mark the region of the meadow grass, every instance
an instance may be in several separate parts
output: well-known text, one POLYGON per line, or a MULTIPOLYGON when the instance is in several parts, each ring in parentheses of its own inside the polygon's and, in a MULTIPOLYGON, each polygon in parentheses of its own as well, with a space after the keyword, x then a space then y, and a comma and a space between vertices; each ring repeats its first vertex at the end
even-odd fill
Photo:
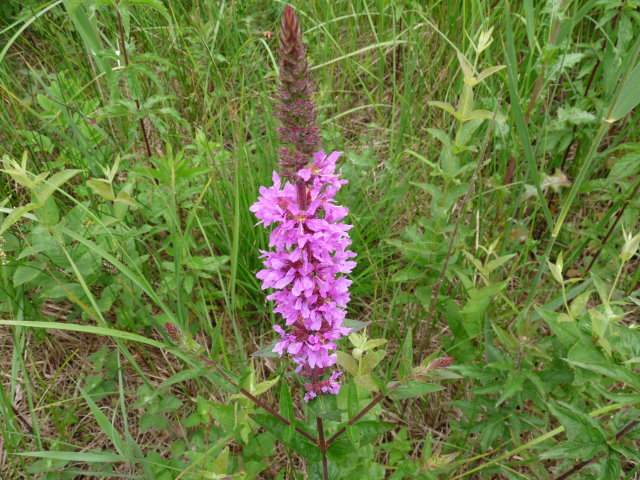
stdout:
MULTIPOLYGON (((489 1, 431 2, 353 1, 292 2, 301 20, 314 82, 325 150, 345 151, 341 167, 348 182, 339 200, 350 208, 351 236, 359 267, 353 272, 349 318, 369 323, 368 336, 388 339, 387 354, 376 374, 392 382, 402 365, 441 351, 455 356, 462 378, 424 400, 385 403, 380 415, 400 428, 379 439, 376 459, 391 475, 413 462, 423 478, 554 478, 581 460, 603 457, 574 478, 638 478, 638 432, 605 446, 638 411, 638 282, 638 255, 621 262, 622 230, 638 233, 640 166, 637 93, 640 22, 634 2, 489 1), (477 73, 490 66, 506 66, 474 87, 475 108, 491 111, 493 118, 460 123, 430 101, 458 104, 464 83, 457 52, 469 58, 477 73), (473 47, 491 27, 494 41, 478 54, 473 47), (465 146, 447 151, 437 130, 465 146), (601 449, 587 447, 591 431, 599 432, 601 449), (448 161, 457 166, 455 173, 442 168, 448 161)), ((306 471, 299 453, 278 445, 269 463, 259 466, 260 452, 247 453, 212 404, 228 404, 228 394, 207 378, 208 371, 168 344, 160 329, 169 320, 204 345, 209 356, 244 379, 291 378, 286 362, 250 356, 273 339, 275 316, 255 276, 268 238, 248 209, 276 166, 278 147, 272 100, 277 91, 277 30, 284 3, 277 1, 7 1, 0 9, 0 93, 0 147, 5 167, 0 177, 3 250, 0 333, 1 478, 217 478, 243 470, 265 478, 294 478, 306 471), (38 200, 43 185, 20 179, 66 171, 68 175, 42 204, 11 218, 11 210, 38 200)), ((277 404, 276 388, 263 394, 270 403, 277 404)))

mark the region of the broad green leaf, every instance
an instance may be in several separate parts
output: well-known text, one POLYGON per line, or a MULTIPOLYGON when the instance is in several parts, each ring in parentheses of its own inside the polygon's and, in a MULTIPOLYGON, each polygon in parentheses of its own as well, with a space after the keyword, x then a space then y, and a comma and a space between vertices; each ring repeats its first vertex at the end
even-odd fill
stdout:
MULTIPOLYGON (((327 451, 327 455, 329 459, 337 462, 343 460, 351 454, 352 454, 354 448, 350 440, 346 435, 342 435, 332 442, 327 451)), ((351 427, 355 429, 355 426, 351 427)))
POLYGON ((522 391, 523 386, 525 377, 522 372, 516 371, 512 371, 509 375, 505 383, 502 395, 500 397, 496 402, 495 406, 497 407, 520 391, 522 391))
POLYGON ((360 375, 366 375, 372 372, 375 367, 379 364, 386 355, 386 351, 382 350, 376 351, 371 351, 365 354, 361 362, 359 371, 360 375))
POLYGON ((277 376, 273 379, 264 381, 260 383, 255 386, 255 390, 254 388, 251 393, 257 396, 258 396, 267 391, 278 382, 279 378, 279 376, 277 376))
POLYGON ((228 467, 229 453, 229 446, 226 446, 222 451, 216 458, 213 464, 213 473, 219 475, 221 479, 226 475, 228 467))
POLYGON ((44 203, 50 196, 53 192, 64 184, 74 176, 81 172, 81 170, 73 169, 68 169, 57 173, 52 176, 40 186, 34 190, 36 197, 40 203, 44 203))
POLYGON ((86 181, 87 185, 98 195, 108 200, 112 201, 116 198, 111 185, 108 181, 104 179, 99 179, 93 178, 86 181))
POLYGON ((493 113, 487 110, 481 109, 477 109, 469 112, 464 115, 463 120, 466 122, 478 119, 489 119, 493 118, 493 113))
POLYGON ((391 392, 389 395, 392 399, 396 400, 419 397, 427 394, 441 390, 445 387, 439 385, 428 383, 412 381, 402 385, 391 392))
POLYGON ((486 78, 495 73, 505 68, 505 65, 497 65, 488 68, 484 70, 479 74, 475 80, 476 84, 480 83, 481 82, 486 78))
POLYGON ((296 433, 292 441, 286 443, 284 433, 286 425, 279 420, 270 415, 264 415, 252 414, 251 418, 281 441, 287 446, 291 448, 308 460, 312 462, 318 462, 322 459, 322 455, 318 447, 300 434, 296 433))
POLYGON ((347 411, 349 418, 355 417, 359 412, 360 408, 358 394, 358 390, 356 386, 353 382, 349 382, 345 387, 342 387, 347 389, 347 411))
POLYGON ((609 454, 607 455, 602 469, 598 480, 604 480, 619 479, 622 474, 620 459, 619 455, 613 450, 609 450, 609 454))
POLYGON ((484 269, 489 273, 491 273, 511 259, 517 254, 508 254, 495 259, 488 262, 484 265, 484 269))
POLYGON ((14 273, 13 280, 14 286, 17 287, 36 278, 42 271, 40 265, 34 263, 30 263, 26 265, 21 265, 17 267, 14 273))
POLYGON ((363 322, 355 320, 350 319, 346 319, 342 322, 345 327, 349 328, 353 331, 358 331, 362 330, 368 326, 371 322, 367 321, 368 322, 363 322))
POLYGON ((308 405, 315 415, 318 417, 334 421, 341 421, 341 414, 338 408, 335 395, 327 394, 329 395, 319 395, 315 398, 309 401, 308 405))
POLYGON ((353 376, 358 376, 359 372, 358 365, 355 359, 349 354, 341 351, 337 351, 337 361, 338 365, 346 371, 353 376))
POLYGON ((398 366, 398 379, 402 380, 404 378, 410 374, 413 369, 413 337, 411 329, 407 329, 407 331, 401 347, 401 355, 398 366))
POLYGON ((375 348, 385 344, 387 343, 387 339, 371 339, 366 342, 363 347, 362 350, 367 351, 375 348))
POLYGON ((610 123, 616 122, 629 113, 640 103, 640 62, 638 62, 631 73, 627 78, 613 109, 606 121, 610 123))
POLYGON ((358 429, 360 438, 361 446, 372 442, 380 435, 388 431, 395 429, 396 425, 388 422, 384 422, 376 420, 365 420, 357 422, 354 426, 358 429))
POLYGON ((225 432, 232 432, 237 428, 236 419, 236 410, 234 405, 225 405, 214 403, 211 406, 211 414, 214 419, 219 422, 221 426, 225 432))
POLYGON ((279 354, 273 351, 274 348, 277 342, 272 342, 272 343, 265 345, 255 352, 250 355, 254 357, 271 358, 275 358, 279 357, 279 354))
POLYGON ((640 375, 636 374, 630 369, 610 363, 599 362, 597 363, 587 363, 574 361, 565 359, 568 363, 603 375, 626 384, 632 387, 637 391, 640 391, 640 375))
POLYGON ((29 204, 19 207, 13 209, 7 216, 0 227, 0 235, 2 234, 15 223, 27 213, 42 205, 35 203, 29 203, 29 204))
POLYGON ((428 101, 427 104, 441 109, 445 111, 453 116, 457 119, 461 118, 460 114, 458 113, 452 105, 446 102, 436 101, 428 101))

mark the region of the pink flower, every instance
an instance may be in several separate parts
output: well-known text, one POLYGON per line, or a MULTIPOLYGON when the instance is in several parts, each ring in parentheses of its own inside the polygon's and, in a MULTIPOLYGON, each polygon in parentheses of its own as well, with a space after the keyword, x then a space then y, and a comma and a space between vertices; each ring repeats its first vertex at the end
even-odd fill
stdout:
POLYGON ((347 208, 335 204, 334 196, 345 182, 335 173, 336 161, 342 152, 334 152, 328 155, 321 151, 315 153, 311 167, 299 170, 297 174, 306 187, 306 208, 301 209, 297 199, 295 186, 288 182, 283 183, 274 171, 272 188, 261 187, 259 200, 249 208, 265 227, 275 224, 270 236, 269 246, 275 250, 261 252, 265 268, 257 274, 263 289, 271 288, 276 290, 266 298, 275 302, 275 312, 282 316, 289 331, 276 324, 273 329, 282 337, 273 350, 281 355, 289 354, 297 365, 297 371, 312 381, 305 383, 305 402, 320 394, 337 394, 340 387, 336 380, 342 372, 332 372, 328 378, 322 379, 327 369, 336 363, 336 342, 351 331, 343 325, 349 296, 348 291, 351 281, 341 275, 350 273, 357 263, 351 260, 357 255, 348 249, 351 243, 347 232, 352 226, 341 222, 348 212, 347 208))

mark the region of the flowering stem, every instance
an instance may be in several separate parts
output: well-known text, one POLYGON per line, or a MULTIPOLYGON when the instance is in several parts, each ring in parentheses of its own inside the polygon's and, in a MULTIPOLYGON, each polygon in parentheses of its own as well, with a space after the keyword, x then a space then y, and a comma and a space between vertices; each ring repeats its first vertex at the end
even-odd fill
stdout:
POLYGON ((316 417, 316 421, 319 439, 318 440, 318 445, 322 454, 322 458, 323 480, 329 480, 328 471, 328 464, 326 452, 328 444, 325 440, 325 434, 324 430, 323 421, 321 417, 316 417))

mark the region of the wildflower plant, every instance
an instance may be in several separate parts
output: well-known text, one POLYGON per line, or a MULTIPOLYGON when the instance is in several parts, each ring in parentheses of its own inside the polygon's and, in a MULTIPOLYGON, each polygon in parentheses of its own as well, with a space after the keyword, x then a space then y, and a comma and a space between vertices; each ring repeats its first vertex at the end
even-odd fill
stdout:
MULTIPOLYGON (((262 290, 273 289, 267 298, 275 303, 274 312, 282 317, 285 325, 276 324, 273 328, 281 338, 272 350, 281 356, 289 355, 296 365, 296 370, 304 379, 305 403, 323 394, 339 394, 341 371, 334 369, 338 359, 336 342, 352 331, 344 325, 351 281, 346 277, 356 265, 348 232, 353 226, 343 222, 348 213, 347 207, 336 204, 335 195, 347 181, 335 165, 343 152, 326 153, 321 148, 312 81, 309 75, 306 52, 298 19, 293 9, 288 5, 283 12, 280 36, 280 85, 276 115, 281 123, 278 134, 281 145, 279 152, 279 172, 273 171, 271 187, 260 187, 260 197, 250 208, 264 228, 273 227, 269 237, 269 251, 261 251, 264 267, 256 276, 262 281, 262 290)), ((318 436, 317 444, 322 454, 322 478, 328 478, 327 448, 348 428, 344 426, 326 440, 321 414, 317 418, 318 436)), ((391 391, 403 386, 403 381, 384 389, 348 423, 349 427, 365 415, 391 391)), ((432 363, 415 371, 416 378, 428 370, 445 368, 453 360, 447 357, 444 363, 432 363)), ((374 340, 375 346, 383 344, 385 340, 374 340)), ((385 356, 382 351, 375 354, 381 359, 385 356)))

